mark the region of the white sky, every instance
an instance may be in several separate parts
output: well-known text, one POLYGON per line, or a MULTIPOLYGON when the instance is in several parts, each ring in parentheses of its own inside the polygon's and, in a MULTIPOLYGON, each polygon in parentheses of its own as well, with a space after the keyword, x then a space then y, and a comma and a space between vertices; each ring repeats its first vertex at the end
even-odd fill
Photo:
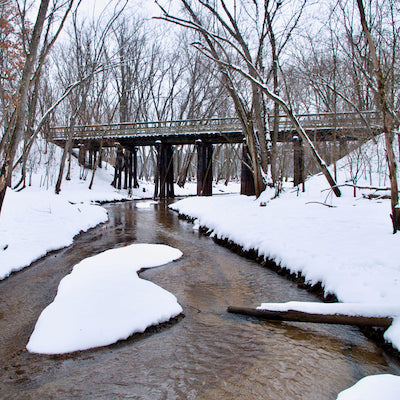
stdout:
MULTIPOLYGON (((91 1, 83 0, 79 8, 79 14, 85 15, 89 18, 97 18, 104 12, 108 13, 113 11, 114 7, 118 5, 120 7, 124 4, 125 0, 93 0, 91 1)), ((150 18, 156 15, 160 15, 159 7, 155 4, 154 0, 137 0, 135 1, 128 1, 125 11, 127 13, 137 14, 138 13, 143 16, 150 18)))

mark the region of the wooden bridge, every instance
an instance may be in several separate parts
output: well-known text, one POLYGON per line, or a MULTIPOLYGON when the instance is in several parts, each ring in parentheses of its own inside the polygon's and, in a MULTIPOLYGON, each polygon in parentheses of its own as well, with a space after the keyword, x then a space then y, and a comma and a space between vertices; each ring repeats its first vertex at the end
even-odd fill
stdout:
MULTIPOLYGON (((173 145, 190 144, 197 144, 198 160, 197 176, 198 184, 198 195, 211 195, 212 175, 212 145, 220 143, 244 143, 244 136, 240 122, 238 118, 215 118, 211 119, 200 119, 148 122, 136 122, 75 126, 72 131, 69 127, 55 127, 50 129, 52 141, 62 146, 69 137, 73 147, 79 147, 81 152, 90 151, 96 153, 102 147, 118 147, 116 171, 124 164, 128 166, 129 171, 124 172, 129 176, 130 188, 132 179, 136 182, 136 146, 143 146, 156 145, 158 150, 158 175, 156 185, 156 195, 163 197, 173 197, 173 174, 172 167, 173 145), (125 148, 127 155, 120 149, 125 148), (125 156, 125 163, 121 162, 125 156)), ((365 111, 363 112, 301 114, 297 116, 303 127, 313 141, 332 141, 334 137, 341 141, 347 141, 362 140, 377 131, 382 125, 378 111, 365 111)), ((290 121, 286 115, 280 115, 279 120, 278 142, 291 142, 298 137, 290 121)), ((295 167, 301 168, 298 158, 302 156, 301 144, 297 139, 294 143, 295 167)), ((243 184, 243 176, 250 176, 244 163, 242 169, 242 192, 248 192, 243 184)), ((272 116, 269 116, 269 126, 273 127, 274 121, 272 116)), ((119 186, 121 178, 117 171, 115 180, 119 179, 119 186)))

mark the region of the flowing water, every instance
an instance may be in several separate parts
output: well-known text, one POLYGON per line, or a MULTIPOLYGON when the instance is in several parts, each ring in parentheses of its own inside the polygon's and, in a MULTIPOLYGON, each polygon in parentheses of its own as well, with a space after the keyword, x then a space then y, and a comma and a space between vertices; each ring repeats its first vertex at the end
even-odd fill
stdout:
POLYGON ((284 400, 299 399, 315 400, 336 399, 336 394, 366 375, 384 373, 400 374, 400 366, 372 342, 368 340, 354 327, 298 323, 263 322, 250 318, 226 313, 227 305, 256 305, 262 302, 279 302, 292 300, 319 301, 310 294, 298 289, 296 285, 253 262, 240 257, 196 232, 191 224, 178 219, 177 215, 159 204, 139 209, 140 201, 106 205, 111 221, 79 236, 69 248, 53 253, 0 283, 0 399, 268 399, 284 400), (146 243, 164 243, 180 249, 185 254, 181 259, 168 265, 143 272, 140 277, 150 280, 176 295, 184 310, 185 317, 173 323, 111 346, 63 356, 46 356, 27 353, 25 347, 40 312, 54 298, 59 281, 82 259, 104 250, 135 242, 146 243))

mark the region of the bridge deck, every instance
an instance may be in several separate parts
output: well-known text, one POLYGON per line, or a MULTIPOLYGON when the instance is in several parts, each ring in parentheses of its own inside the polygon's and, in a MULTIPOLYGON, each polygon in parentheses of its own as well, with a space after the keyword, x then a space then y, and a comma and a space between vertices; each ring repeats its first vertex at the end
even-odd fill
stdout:
MULTIPOLYGON (((173 144, 192 144, 199 140, 212 143, 241 143, 244 138, 239 118, 225 118, 215 119, 200 119, 169 121, 145 122, 135 122, 112 124, 99 124, 74 127, 73 136, 74 144, 86 141, 98 141, 103 139, 103 146, 114 146, 118 144, 133 146, 153 145, 160 141, 173 144)), ((312 135, 314 140, 331 140, 336 129, 338 136, 343 136, 350 140, 356 140, 367 132, 365 121, 367 121, 372 130, 378 129, 381 125, 379 113, 372 111, 362 112, 363 118, 357 113, 352 112, 336 114, 332 113, 302 114, 297 116, 305 130, 312 135)), ((295 132, 289 119, 282 115, 279 120, 279 141, 291 141, 295 132)), ((68 136, 68 127, 55 127, 51 129, 52 140, 60 144, 65 141, 68 136)), ((269 117, 269 127, 273 127, 273 117, 269 117)))

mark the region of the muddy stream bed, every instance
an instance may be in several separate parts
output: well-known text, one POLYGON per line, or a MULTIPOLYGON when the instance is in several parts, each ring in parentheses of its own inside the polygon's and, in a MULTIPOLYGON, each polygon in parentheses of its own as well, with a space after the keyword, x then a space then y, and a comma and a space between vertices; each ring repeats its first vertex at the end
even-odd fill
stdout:
POLYGON ((111 221, 77 237, 72 246, 51 254, 35 263, 30 267, 0 282, 0 399, 247 399, 285 400, 298 399, 316 400, 335 399, 338 393, 366 375, 382 373, 400 374, 400 364, 385 353, 353 327, 318 324, 266 322, 226 313, 227 305, 256 305, 262 302, 305 301, 319 301, 315 297, 284 278, 252 261, 243 258, 216 244, 209 238, 200 235, 190 223, 178 219, 178 215, 158 203, 147 208, 137 207, 140 201, 106 205, 111 221), (176 295, 184 310, 184 318, 111 346, 63 356, 46 356, 27 353, 25 347, 40 312, 53 300, 60 280, 82 259, 105 250, 136 242, 141 243, 163 243, 180 249, 185 255, 176 262, 141 273, 142 279, 148 279, 176 295))

